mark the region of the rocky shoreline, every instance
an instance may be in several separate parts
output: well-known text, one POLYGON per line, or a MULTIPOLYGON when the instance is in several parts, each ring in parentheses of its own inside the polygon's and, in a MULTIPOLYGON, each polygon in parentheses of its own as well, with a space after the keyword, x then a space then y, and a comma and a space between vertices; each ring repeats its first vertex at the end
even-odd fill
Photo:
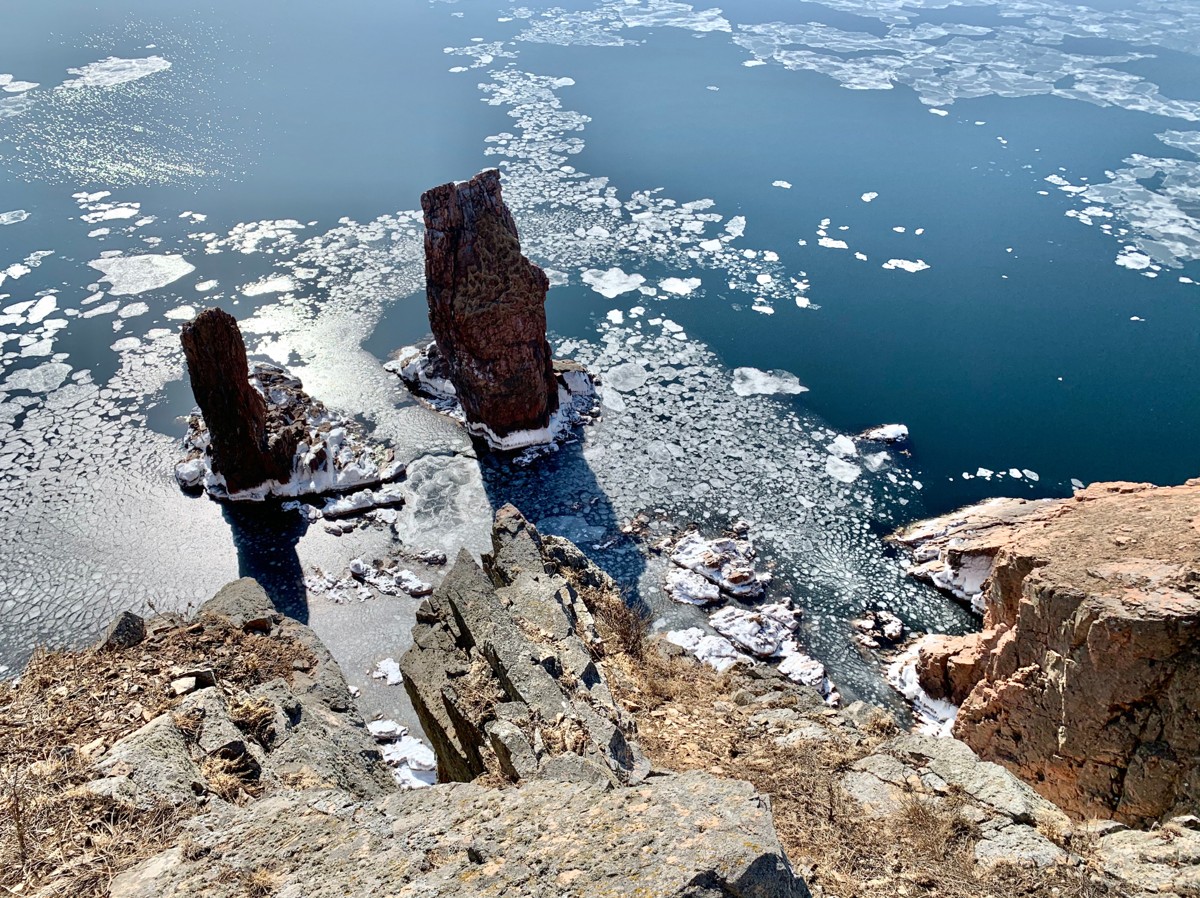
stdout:
MULTIPOLYGON (((913 557, 906 570, 984 613, 983 633, 915 640, 887 601, 861 598, 846 643, 877 664, 915 709, 923 731, 904 734, 885 711, 843 699, 821 662, 802 651, 803 608, 758 567, 749 523, 734 518, 723 535, 695 523, 646 547, 665 559, 664 594, 707 619, 651 637, 643 609, 571 541, 543 534, 513 506, 497 501, 490 548, 480 559, 463 549, 430 583, 406 567, 403 551, 353 558, 346 573, 299 575, 301 590, 339 603, 375 595, 420 600, 406 653, 378 661, 372 676, 404 687, 422 734, 382 714, 365 723, 333 658, 306 626, 282 617, 253 580, 229 585, 191 622, 121 616, 85 665, 83 691, 135 663, 155 700, 98 739, 77 746, 43 691, 52 680, 39 657, 9 697, 20 727, 52 728, 70 762, 69 789, 53 789, 18 744, 12 769, 46 816, 99 799, 107 816, 132 825, 125 842, 100 854, 108 879, 83 881, 53 859, 56 839, 31 868, 23 797, 11 797, 22 894, 53 895, 46 868, 90 894, 153 895, 531 894, 542 895, 782 896, 935 893, 962 898, 1013 893, 1058 898, 1067 887, 1089 895, 1196 894, 1200 887, 1200 822, 1195 817, 1199 721, 1190 705, 1200 686, 1194 630, 1200 621, 1200 480, 1169 490, 1126 484, 1095 485, 1064 501, 995 500, 908 528, 891 538, 913 557), (156 660, 221 642, 225 666, 156 660), (162 825, 133 850, 144 814, 162 825)), ((569 430, 600 415, 597 379, 576 363, 554 361, 545 333, 546 274, 525 258, 495 170, 423 195, 431 345, 401 350, 387 366, 425 405, 461 423, 476 447, 523 465, 570 442, 569 430)), ((235 319, 213 308, 184 325, 181 337, 200 414, 192 416, 176 481, 226 502, 287 497, 286 507, 340 535, 364 515, 386 527, 396 522, 406 468, 351 420, 334 416, 282 368, 249 364, 235 319)), ((826 474, 847 485, 860 475, 855 442, 842 434, 827 445, 826 474)), ((861 434, 870 443, 906 441, 908 428, 889 424, 861 434)), ((410 553, 424 572, 448 564, 446 553, 410 553)))
POLYGON ((1200 808, 1197 756, 1200 751, 1200 724, 1195 702, 1200 685, 1200 480, 1173 487, 1125 483, 1094 484, 1063 500, 995 500, 908 528, 894 538, 912 550, 916 564, 911 573, 936 581, 984 609, 984 630, 964 637, 932 637, 921 644, 915 672, 929 696, 961 706, 952 732, 983 755, 1002 763, 1075 815, 1108 817, 1144 827, 1200 808))
MULTIPOLYGON (((415 790, 389 767, 386 746, 405 736, 387 722, 365 723, 336 664, 311 630, 277 613, 253 580, 230 584, 191 620, 121 616, 95 650, 44 657, 0 696, 0 717, 19 734, 43 734, 59 764, 73 765, 69 784, 55 779, 42 751, 11 736, 4 755, 5 773, 21 772, 22 801, 14 813, 28 817, 25 864, 7 864, 4 885, 30 895, 171 896, 461 894, 751 896, 902 894, 913 888, 950 895, 1060 895, 1072 883, 1086 883, 1091 895, 1191 894, 1200 880, 1200 824, 1185 816, 1145 834, 1110 822, 1079 823, 999 765, 985 761, 961 741, 898 732, 889 715, 858 703, 832 710, 819 693, 764 664, 741 665, 721 675, 661 639, 647 637, 611 580, 567 540, 542 536, 515 508, 497 513, 492 553, 480 564, 465 554, 421 608, 416 643, 399 665, 437 757, 438 785, 415 790), (98 819, 119 820, 127 839, 99 861, 69 832, 46 828, 44 815, 76 813, 74 825, 88 830, 98 819), (102 694, 98 716, 73 729, 70 716, 94 704, 102 694), (143 696, 140 716, 105 712, 128 707, 129 695, 143 696)), ((0 839, 6 861, 22 851, 10 826, 0 839)))

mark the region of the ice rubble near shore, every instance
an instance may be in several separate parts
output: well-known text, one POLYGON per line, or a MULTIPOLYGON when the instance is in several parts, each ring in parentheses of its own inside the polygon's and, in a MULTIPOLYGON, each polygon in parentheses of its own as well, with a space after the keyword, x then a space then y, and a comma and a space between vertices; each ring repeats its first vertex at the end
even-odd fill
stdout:
POLYGON ((908 702, 917 720, 921 732, 941 737, 950 737, 959 709, 957 705, 929 696, 920 684, 916 670, 921 642, 917 641, 893 660, 886 670, 886 679, 908 702))
POLYGON ((590 422, 596 412, 597 394, 592 377, 586 371, 567 368, 555 371, 558 388, 558 408, 551 415, 546 427, 535 430, 520 430, 500 436, 480 422, 468 422, 446 365, 436 344, 432 343, 423 348, 414 346, 405 347, 397 351, 394 359, 383 366, 385 370, 400 377, 413 393, 428 406, 462 424, 475 436, 482 437, 492 449, 500 451, 524 451, 523 460, 530 461, 567 439, 573 428, 590 422))
MULTIPOLYGON (((818 689, 830 705, 838 705, 840 698, 821 663, 801 651, 796 640, 801 614, 788 600, 748 608, 729 604, 709 615, 708 622, 715 634, 697 626, 668 632, 666 638, 721 673, 736 664, 752 664, 762 661, 777 661, 780 671, 791 679, 818 689)), ((755 571, 753 545, 748 539, 725 537, 706 539, 695 530, 684 532, 671 549, 665 585, 666 594, 679 603, 706 606, 733 599, 746 604, 764 599, 771 575, 755 571)), ((734 528, 744 536, 749 526, 738 521, 734 528)))

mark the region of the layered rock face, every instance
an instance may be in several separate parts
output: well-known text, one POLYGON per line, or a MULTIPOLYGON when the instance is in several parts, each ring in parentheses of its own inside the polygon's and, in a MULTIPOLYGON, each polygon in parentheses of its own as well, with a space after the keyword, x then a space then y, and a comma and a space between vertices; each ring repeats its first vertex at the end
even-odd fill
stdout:
POLYGON ((516 225, 502 197, 498 170, 487 170, 466 182, 445 184, 425 192, 420 199, 424 213, 427 292, 431 328, 471 430, 496 445, 527 444, 539 439, 508 441, 504 438, 526 431, 539 432, 547 428, 559 402, 550 348, 546 340, 545 298, 550 284, 544 272, 522 255, 516 225))
POLYGON ((291 427, 268 435, 266 400, 250 383, 245 345, 235 319, 221 309, 209 308, 182 327, 180 336, 186 358, 192 390, 208 428, 212 470, 224 477, 230 493, 239 493, 271 480, 284 481, 290 476, 293 454, 304 432, 291 427))
POLYGON ((913 548, 919 564, 912 572, 983 600, 985 631, 962 638, 939 637, 923 645, 918 672, 927 692, 962 704, 953 732, 984 757, 1003 763, 1064 809, 1081 816, 1111 817, 1137 825, 1193 810, 1200 801, 1200 575, 1200 479, 1167 488, 1127 483, 1095 484, 1067 500, 997 500, 913 527, 896 538, 913 548))
POLYGON ((482 569, 465 550, 434 594, 419 608, 412 647, 401 660, 405 686, 436 754, 440 779, 468 781, 489 772, 514 782, 539 778, 620 785, 640 783, 651 767, 633 739, 633 724, 615 704, 603 671, 592 656, 600 642, 591 613, 565 577, 553 572, 555 564, 536 529, 510 504, 497 513, 493 529, 493 552, 482 569))
MULTIPOLYGON (((579 588, 611 588, 612 582, 568 542, 541 537, 516 511, 508 507, 497 514, 493 553, 484 570, 464 555, 420 613, 416 647, 403 659, 405 681, 438 752, 440 785, 393 793, 385 780, 378 791, 356 781, 330 782, 328 776, 291 780, 242 806, 212 802, 205 814, 187 820, 173 846, 114 878, 111 898, 191 897, 242 898, 249 893, 334 898, 383 895, 459 898, 469 895, 526 895, 535 898, 598 898, 615 895, 650 895, 662 898, 809 898, 805 883, 794 875, 775 832, 770 803, 747 783, 698 772, 649 776, 649 764, 632 740, 632 724, 615 708, 602 667, 590 654, 599 641, 584 603, 555 568, 569 567, 579 588), (444 782, 473 776, 492 773, 481 782, 444 782), (516 787, 483 784, 515 779, 516 787)), ((287 626, 264 611, 218 602, 205 608, 247 626, 287 626)), ((359 734, 361 755, 346 758, 342 777, 387 775, 377 754, 359 734)), ((333 737, 346 738, 341 721, 306 705, 296 719, 318 736, 323 725, 333 737)), ((316 764, 341 752, 319 744, 311 749, 316 764)), ((183 762, 177 750, 167 748, 165 758, 183 762)))

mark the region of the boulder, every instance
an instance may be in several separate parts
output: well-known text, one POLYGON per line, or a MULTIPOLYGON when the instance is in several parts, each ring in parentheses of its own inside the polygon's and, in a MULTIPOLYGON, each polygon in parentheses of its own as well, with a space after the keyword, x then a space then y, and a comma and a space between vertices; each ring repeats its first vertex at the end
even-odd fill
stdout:
POLYGON ((894 538, 912 549, 917 565, 912 572, 984 605, 984 632, 961 638, 945 637, 923 645, 917 669, 926 692, 962 703, 953 732, 982 756, 1007 766, 1060 806, 1079 817, 1109 817, 1142 826, 1196 808, 1200 794, 1200 648, 1200 479, 1173 488, 1127 483, 1095 484, 1064 500, 996 500, 909 528, 894 538))
POLYGON ((280 617, 272 601, 257 581, 251 578, 242 578, 225 586, 212 598, 203 604, 199 610, 200 615, 212 615, 226 618, 237 628, 249 631, 269 631, 274 621, 280 617))
POLYGON ((601 643, 591 614, 567 578, 552 572, 555 556, 566 558, 572 554, 556 543, 552 556, 535 528, 511 505, 498 510, 493 529, 493 551, 480 566, 465 550, 430 598, 419 608, 412 646, 400 661, 404 684, 437 757, 440 780, 470 781, 489 771, 513 781, 543 778, 628 785, 643 781, 650 765, 634 740, 633 723, 617 706, 594 655, 601 643))
POLYGON ((180 701, 172 708, 116 742, 95 760, 95 770, 103 776, 87 789, 137 807, 202 806, 219 787, 212 780, 213 769, 232 768, 256 790, 294 786, 333 788, 359 799, 378 797, 394 790, 396 784, 361 717, 353 707, 343 674, 311 628, 278 614, 256 580, 245 578, 226 585, 202 607, 195 623, 177 622, 174 631, 160 631, 156 639, 182 643, 216 629, 225 638, 229 626, 261 633, 304 652, 314 662, 292 672, 290 682, 277 678, 242 691, 225 679, 218 683, 214 669, 202 666, 172 668, 171 688, 180 701))
POLYGON ((104 636, 100 641, 99 646, 102 651, 118 651, 135 647, 141 643, 146 637, 146 624, 144 619, 129 611, 123 611, 114 618, 107 628, 104 636))
POLYGON ((425 223, 425 263, 430 327, 470 430, 501 448, 516 448, 547 440, 545 432, 559 404, 559 393, 546 332, 545 298, 550 284, 544 272, 522 255, 516 224, 502 197, 498 170, 487 170, 466 181, 441 185, 423 193, 421 200, 425 223))
POLYGON ((645 895, 660 898, 808 898, 808 889, 792 872, 772 825, 769 803, 745 783, 697 773, 657 777, 636 787, 612 790, 607 783, 534 781, 513 789, 491 789, 472 784, 450 784, 391 796, 365 805, 328 793, 292 793, 270 796, 247 808, 223 807, 189 824, 187 852, 174 848, 149 859, 112 880, 110 898, 172 898, 202 894, 210 898, 242 898, 249 876, 263 870, 275 894, 327 898, 387 895, 451 898, 467 895, 523 895, 562 898, 596 898, 613 895, 645 895))

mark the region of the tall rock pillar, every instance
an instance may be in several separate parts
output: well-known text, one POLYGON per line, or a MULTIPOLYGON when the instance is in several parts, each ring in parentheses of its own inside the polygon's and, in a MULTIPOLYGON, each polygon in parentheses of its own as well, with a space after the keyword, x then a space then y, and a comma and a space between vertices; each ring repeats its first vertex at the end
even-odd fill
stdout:
POLYGON ((290 452, 271 453, 269 446, 266 401, 249 382, 246 348, 235 319, 222 310, 211 307, 183 325, 180 336, 187 362, 192 390, 209 432, 212 470, 224 477, 229 493, 238 493, 256 487, 269 480, 287 480, 290 474, 290 452))
POLYGON ((472 431, 499 448, 528 444, 519 433, 544 429, 558 406, 558 393, 546 331, 545 298, 550 284, 544 272, 523 256, 514 219, 503 201, 498 170, 486 170, 466 182, 445 184, 426 191, 420 200, 424 214, 427 293, 431 328, 472 431))

